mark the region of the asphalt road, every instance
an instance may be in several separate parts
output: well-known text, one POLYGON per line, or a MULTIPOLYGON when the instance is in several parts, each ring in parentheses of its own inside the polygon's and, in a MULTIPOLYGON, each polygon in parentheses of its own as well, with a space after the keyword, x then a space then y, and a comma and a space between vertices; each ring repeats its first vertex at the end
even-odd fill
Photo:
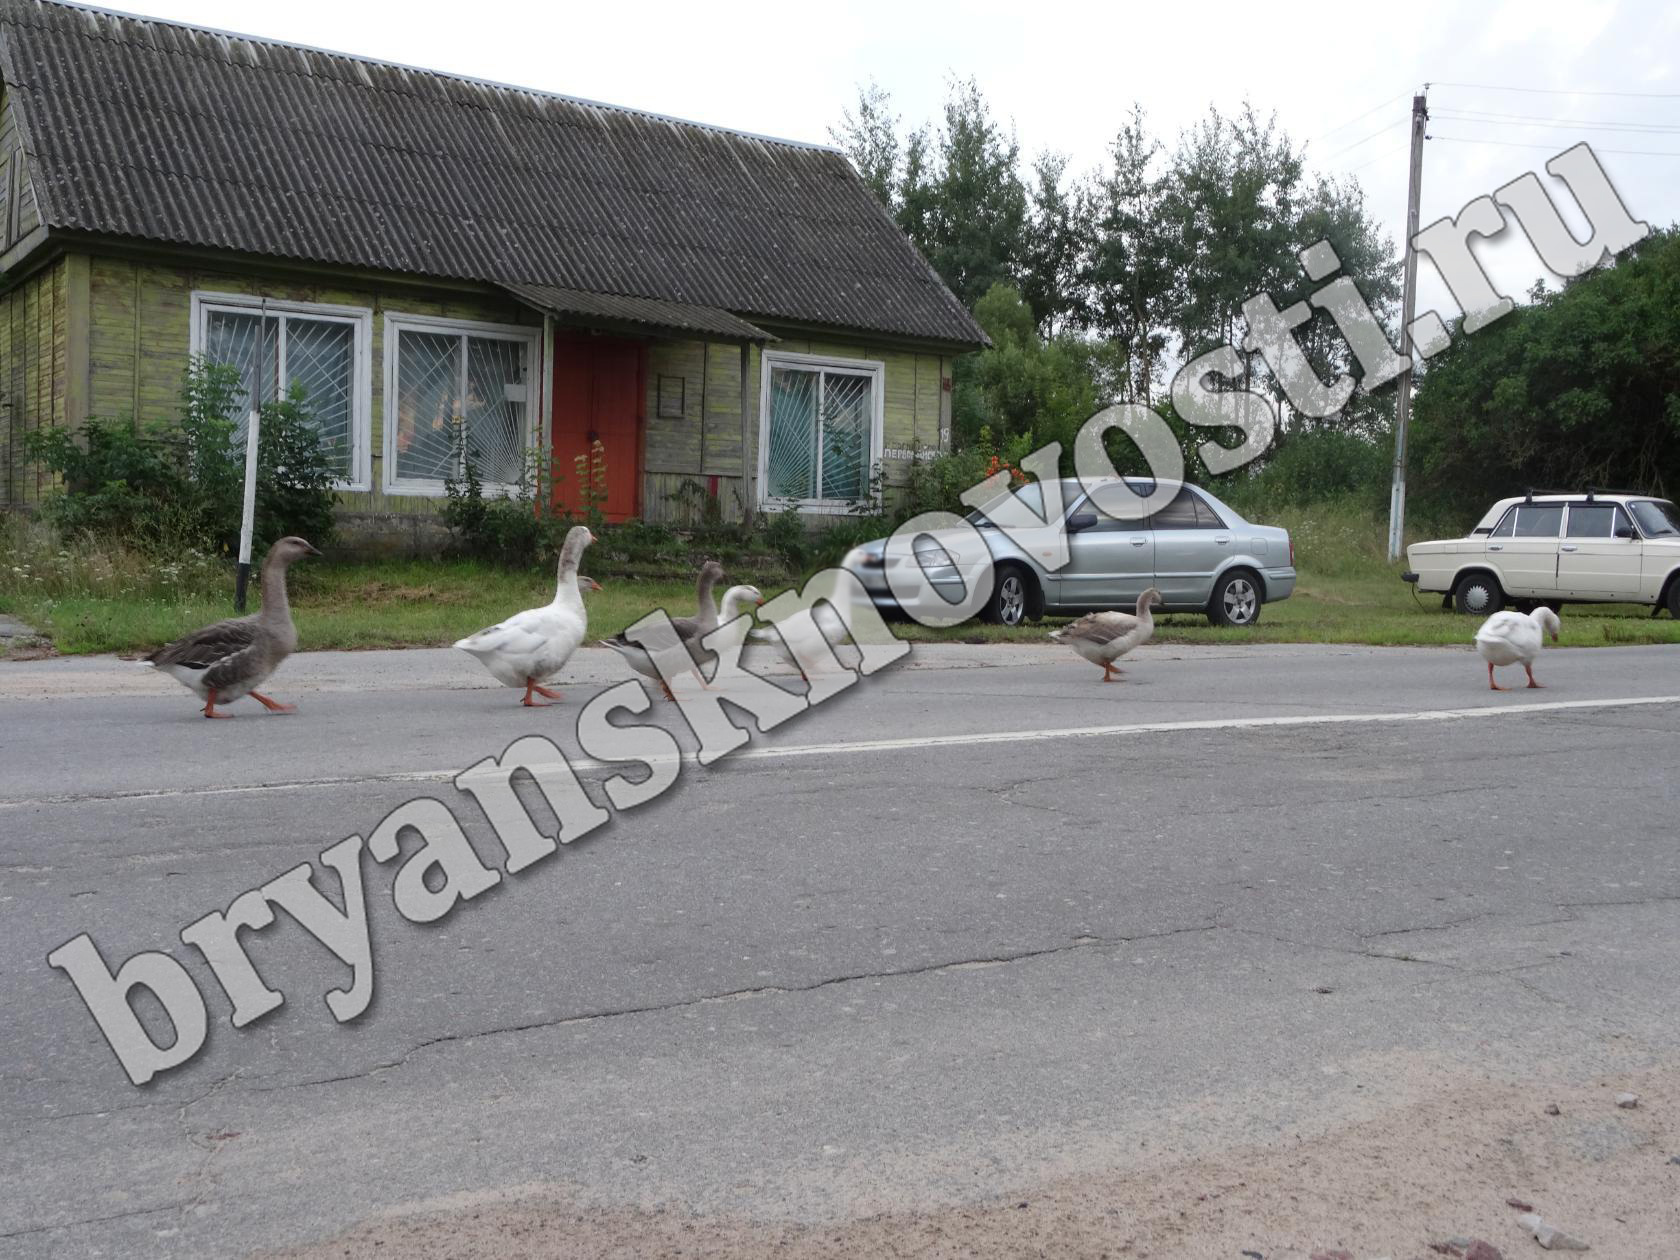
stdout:
MULTIPOLYGON (((590 651, 564 704, 528 711, 456 653, 305 654, 287 663, 270 690, 301 710, 279 718, 241 701, 234 722, 203 722, 186 692, 130 662, 66 660, 0 665, 0 1117, 0 1255, 227 1257, 325 1238, 380 1213, 498 1188, 547 1186, 582 1206, 683 1208, 803 1221, 994 1196, 1054 1175, 1307 1134, 1378 1108, 1416 1086, 1383 1068, 1399 1052, 1512 1078, 1574 1079, 1674 1063, 1680 1019, 1676 740, 1680 733, 1680 650, 1660 647, 1547 652, 1536 670, 1545 690, 1490 693, 1470 652, 1313 647, 1142 649, 1118 685, 1058 648, 928 647, 708 767, 686 763, 672 789, 426 926, 396 914, 391 868, 363 860, 374 942, 375 1000, 353 1024, 337 1025, 322 1000, 349 972, 286 915, 245 941, 284 1006, 243 1029, 181 928, 422 795, 448 803, 488 863, 500 853, 488 824, 448 779, 530 732, 575 752, 579 704, 627 670, 590 651), (172 950, 206 995, 212 1030, 201 1054, 142 1089, 131 1086, 72 985, 45 955, 86 930, 112 965, 144 949, 172 950)), ((608 768, 579 771, 598 798, 608 768)))

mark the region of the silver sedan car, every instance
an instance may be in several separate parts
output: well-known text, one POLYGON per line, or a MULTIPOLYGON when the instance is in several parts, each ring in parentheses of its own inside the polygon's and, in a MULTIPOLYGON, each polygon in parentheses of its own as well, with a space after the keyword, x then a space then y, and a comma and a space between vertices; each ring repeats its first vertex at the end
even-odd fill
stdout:
MULTIPOLYGON (((1296 583, 1292 541, 1284 529, 1253 524, 1200 487, 1182 483, 1164 504, 1141 520, 1122 520, 1101 511, 1077 479, 1062 481, 1063 513, 1035 529, 1004 531, 981 510, 966 515, 973 529, 932 530, 915 538, 912 550, 890 549, 883 538, 850 551, 841 564, 858 576, 876 606, 886 611, 960 604, 966 588, 961 573, 979 557, 962 558, 961 550, 973 551, 976 534, 984 541, 994 582, 980 616, 1008 626, 1050 615, 1078 615, 1092 611, 1130 608, 1151 585, 1162 593, 1161 611, 1205 613, 1215 625, 1248 626, 1258 621, 1264 603, 1288 598, 1296 583), (1066 534, 1067 563, 1054 569, 1041 562, 1056 554, 1054 531, 1066 534)), ((1043 516, 1042 487, 1034 482, 1014 492, 1026 506, 1043 516)), ((1126 485, 1139 497, 1156 491, 1154 483, 1126 478, 1126 485)))

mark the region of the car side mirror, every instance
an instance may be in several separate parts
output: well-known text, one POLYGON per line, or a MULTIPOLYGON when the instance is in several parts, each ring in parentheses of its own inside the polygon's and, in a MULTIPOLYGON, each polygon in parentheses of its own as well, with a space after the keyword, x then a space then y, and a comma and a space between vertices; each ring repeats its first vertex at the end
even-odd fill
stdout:
POLYGON ((1636 535, 1632 527, 1628 526, 1623 526, 1616 529, 1615 533, 1615 537, 1619 539, 1634 539, 1636 535))
POLYGON ((1098 522, 1097 514, 1086 512, 1077 512, 1069 517, 1066 524, 1067 533, 1077 533, 1094 527, 1098 522))

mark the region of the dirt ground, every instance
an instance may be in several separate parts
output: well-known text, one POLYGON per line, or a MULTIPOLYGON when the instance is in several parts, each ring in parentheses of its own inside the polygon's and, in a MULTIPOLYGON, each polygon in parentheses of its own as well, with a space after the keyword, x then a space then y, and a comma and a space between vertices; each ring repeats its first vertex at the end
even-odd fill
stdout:
POLYGON ((462 1196, 426 1210, 369 1221, 339 1238, 282 1254, 287 1260, 402 1256, 422 1260, 722 1259, 1045 1257, 1055 1260, 1214 1259, 1308 1260, 1316 1253, 1347 1253, 1355 1260, 1435 1260, 1454 1236, 1486 1240, 1507 1259, 1548 1255, 1518 1222, 1525 1203, 1609 1260, 1672 1260, 1680 1247, 1680 1067, 1598 1081, 1549 1087, 1463 1082, 1428 1099, 1309 1138, 1248 1147, 1155 1168, 1096 1172, 1019 1189, 983 1202, 817 1223, 695 1216, 674 1205, 650 1210, 581 1208, 554 1193, 462 1196), (1615 1100, 1625 1090, 1639 1095, 1637 1108, 1621 1109, 1615 1100))

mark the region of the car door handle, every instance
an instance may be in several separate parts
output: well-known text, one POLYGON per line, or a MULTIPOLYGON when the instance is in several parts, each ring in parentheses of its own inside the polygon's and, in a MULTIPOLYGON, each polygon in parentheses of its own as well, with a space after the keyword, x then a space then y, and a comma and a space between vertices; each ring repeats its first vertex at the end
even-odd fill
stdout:
POLYGON ((1560 547, 1560 550, 1564 552, 1574 552, 1578 549, 1576 544, 1565 544, 1560 547))
POLYGON ((1489 544, 1487 550, 1491 552, 1496 552, 1504 550, 1503 544, 1489 544))
POLYGON ((1130 539, 1132 545, 1136 547, 1140 547, 1146 544, 1148 540, 1146 536, 1135 536, 1130 539))
POLYGON ((1215 543, 1219 545, 1223 545, 1228 544, 1230 540, 1229 536, 1216 536, 1214 539, 1215 543))

